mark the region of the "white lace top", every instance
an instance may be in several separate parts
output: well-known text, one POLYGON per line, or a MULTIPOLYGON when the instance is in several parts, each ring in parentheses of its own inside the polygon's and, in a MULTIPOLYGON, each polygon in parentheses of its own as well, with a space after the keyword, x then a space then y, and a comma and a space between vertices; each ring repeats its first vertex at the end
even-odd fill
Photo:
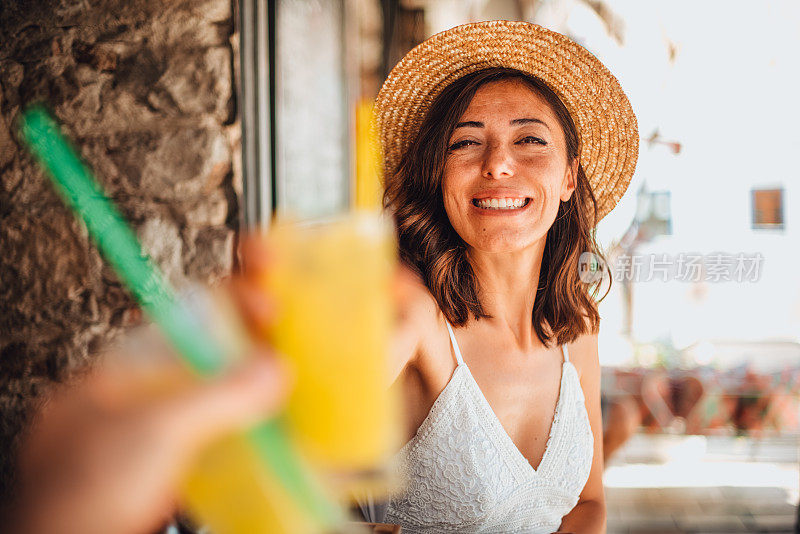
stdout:
POLYGON ((404 493, 389 500, 384 521, 401 525, 406 533, 460 532, 465 533, 551 533, 557 531, 563 518, 576 504, 589 475, 593 454, 593 437, 584 402, 584 396, 576 369, 569 360, 567 347, 563 346, 564 358, 559 396, 544 455, 536 470, 525 458, 505 431, 463 360, 452 329, 447 323, 458 365, 451 379, 437 399, 415 435, 398 453, 398 467, 408 483, 404 493))

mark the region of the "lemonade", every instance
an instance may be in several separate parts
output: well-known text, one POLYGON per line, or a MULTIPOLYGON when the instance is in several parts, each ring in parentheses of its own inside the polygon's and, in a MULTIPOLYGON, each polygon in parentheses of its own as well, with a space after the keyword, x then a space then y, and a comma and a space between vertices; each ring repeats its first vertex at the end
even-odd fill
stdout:
POLYGON ((329 222, 303 225, 279 224, 270 234, 270 247, 274 252, 274 260, 265 277, 266 290, 277 300, 278 318, 266 335, 277 350, 288 358, 296 374, 296 386, 288 403, 287 420, 298 442, 310 459, 323 470, 342 492, 367 488, 380 491, 388 458, 396 448, 398 436, 397 403, 389 390, 387 354, 392 323, 391 280, 396 260, 395 245, 390 227, 377 215, 356 213, 329 222))
POLYGON ((184 481, 182 491, 184 502, 198 522, 215 534, 276 533, 309 534, 320 530, 310 519, 309 515, 300 511, 297 505, 269 472, 250 441, 242 434, 233 434, 205 449, 184 481))

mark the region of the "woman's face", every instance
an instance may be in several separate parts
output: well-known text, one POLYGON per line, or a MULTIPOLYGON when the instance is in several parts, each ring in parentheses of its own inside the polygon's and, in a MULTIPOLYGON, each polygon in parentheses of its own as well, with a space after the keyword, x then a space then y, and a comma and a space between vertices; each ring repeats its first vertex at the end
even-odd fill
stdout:
POLYGON ((542 239, 555 220, 560 201, 567 201, 574 190, 577 162, 568 166, 565 137, 555 112, 544 98, 519 79, 510 79, 491 82, 481 86, 456 126, 450 139, 442 184, 444 205, 451 224, 469 247, 487 252, 506 252, 524 249, 542 239))

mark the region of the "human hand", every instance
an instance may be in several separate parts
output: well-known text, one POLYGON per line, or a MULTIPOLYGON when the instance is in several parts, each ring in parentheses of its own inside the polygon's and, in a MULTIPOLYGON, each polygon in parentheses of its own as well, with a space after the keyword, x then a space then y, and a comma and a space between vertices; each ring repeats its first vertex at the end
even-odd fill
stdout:
POLYGON ((229 287, 232 295, 238 306, 243 321, 255 337, 263 339, 270 325, 274 322, 276 313, 276 306, 267 289, 266 276, 275 253, 270 249, 269 240, 263 234, 251 234, 243 237, 240 247, 241 270, 239 274, 230 280, 229 287))
POLYGON ((144 373, 134 365, 104 365, 67 385, 60 386, 49 395, 46 403, 37 415, 29 435, 23 440, 20 464, 21 491, 16 508, 9 522, 14 532, 58 534, 79 532, 87 534, 104 532, 135 533, 152 531, 167 520, 176 507, 175 489, 197 452, 215 438, 268 417, 280 407, 289 389, 286 371, 271 354, 257 354, 244 366, 214 381, 201 383, 176 364, 164 364, 155 374, 151 365, 144 373))

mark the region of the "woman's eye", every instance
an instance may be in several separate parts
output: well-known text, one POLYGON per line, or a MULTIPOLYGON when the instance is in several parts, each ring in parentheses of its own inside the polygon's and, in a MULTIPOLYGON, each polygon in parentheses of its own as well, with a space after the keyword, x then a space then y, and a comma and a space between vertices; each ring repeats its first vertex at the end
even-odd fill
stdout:
POLYGON ((538 144, 545 145, 548 143, 547 142, 540 138, 532 136, 527 136, 520 140, 521 143, 526 144, 538 144))
POLYGON ((465 146, 472 144, 478 144, 474 141, 470 140, 463 140, 455 143, 451 145, 448 149, 450 151, 456 150, 465 146))

